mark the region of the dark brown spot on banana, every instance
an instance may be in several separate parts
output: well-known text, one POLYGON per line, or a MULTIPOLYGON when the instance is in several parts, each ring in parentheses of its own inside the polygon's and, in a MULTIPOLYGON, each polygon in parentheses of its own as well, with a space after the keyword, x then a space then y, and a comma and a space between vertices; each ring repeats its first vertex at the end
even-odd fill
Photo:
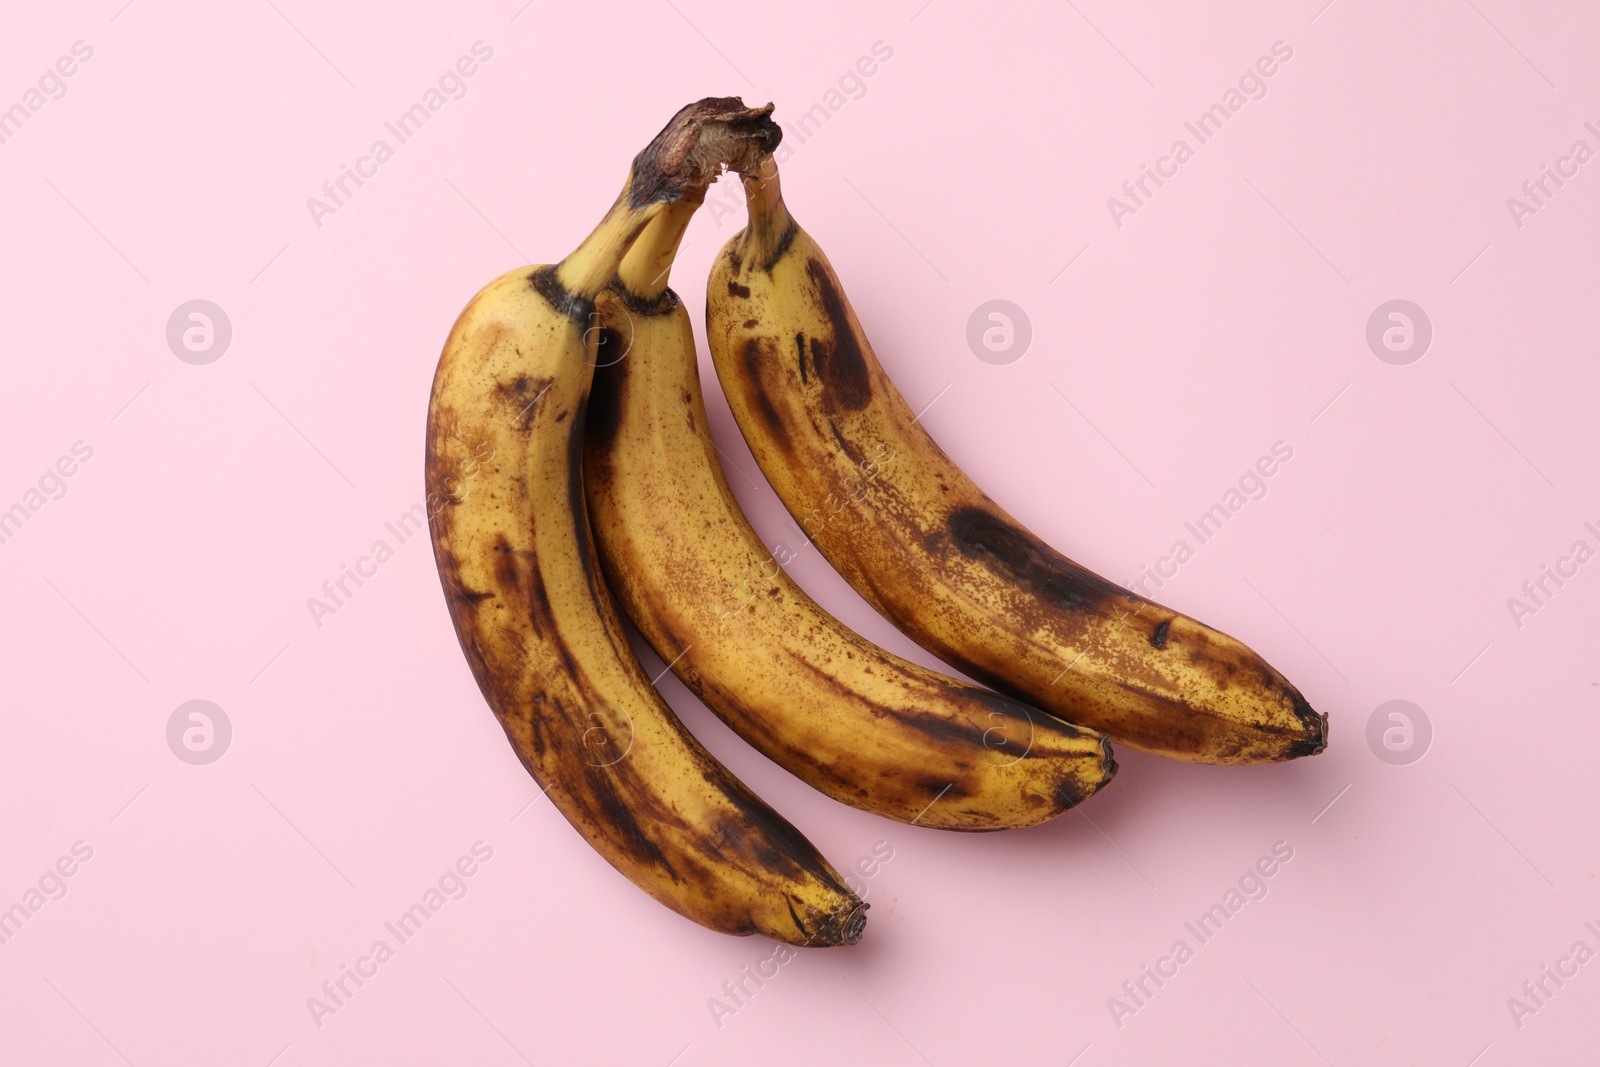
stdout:
MULTIPOLYGON (((551 378, 520 375, 509 381, 498 381, 493 390, 507 423, 514 426, 520 433, 527 434, 532 428, 539 400, 552 383, 551 378)), ((440 484, 448 484, 449 478, 440 477, 440 484)), ((441 475, 449 473, 441 468, 441 475)))
MULTIPOLYGON (((579 411, 568 441, 568 500, 578 553, 590 599, 596 613, 603 619, 614 618, 615 607, 593 543, 584 496, 582 464, 587 415, 588 396, 580 400, 579 411)), ((606 626, 606 633, 619 658, 626 661, 633 656, 625 635, 618 626, 606 626)))
POLYGON ((738 283, 730 279, 727 286, 729 295, 742 299, 748 299, 751 293, 750 288, 744 285, 738 283))
POLYGON ((841 433, 835 421, 831 417, 828 421, 831 434, 845 456, 855 462, 860 463, 860 454, 841 433))
MULTIPOLYGON (((610 361, 605 358, 606 353, 620 351, 623 339, 615 329, 602 328, 599 335, 599 354, 586 413, 586 431, 595 453, 607 453, 613 448, 621 420, 620 400, 629 370, 629 361, 625 359, 610 361)), ((583 435, 575 434, 575 439, 582 440, 583 435)))
POLYGON ((509 382, 498 382, 495 387, 495 391, 503 397, 510 399, 520 399, 525 402, 538 394, 538 388, 535 384, 535 379, 526 375, 521 375, 509 382))
POLYGON ((593 322, 594 301, 571 293, 560 283, 555 266, 547 266, 534 271, 529 277, 530 286, 559 313, 587 327, 593 322))
MULTIPOLYGON (((954 752, 973 746, 983 748, 987 731, 984 726, 954 717, 924 712, 914 709, 886 709, 893 718, 904 724, 906 728, 932 740, 937 747, 947 747, 954 752)), ((991 748, 1000 749, 1001 745, 990 745, 991 748)), ((1024 746, 1018 744, 1018 755, 1024 746)))
POLYGON ((927 798, 930 808, 933 804, 960 799, 972 794, 958 782, 936 776, 913 776, 914 788, 927 798))
MULTIPOLYGON (((619 844, 640 861, 672 872, 675 877, 680 877, 660 848, 644 830, 637 816, 639 808, 657 806, 642 804, 648 798, 636 796, 626 798, 620 795, 618 787, 625 781, 607 768, 585 763, 584 783, 606 821, 606 828, 619 844)), ((580 723, 572 723, 576 729, 580 723)))
MULTIPOLYGON (((582 472, 582 453, 586 419, 587 396, 580 401, 580 413, 570 433, 568 440, 567 477, 568 505, 575 520, 573 524, 576 535, 580 560, 593 561, 595 556, 586 517, 587 513, 583 495, 582 472)), ((595 581, 594 572, 596 568, 592 565, 586 567, 592 587, 595 581)))
POLYGON ((493 547, 494 555, 494 574, 497 585, 501 590, 516 591, 520 585, 518 566, 512 547, 503 536, 498 538, 493 547))
POLYGON ((1160 623, 1155 629, 1149 639, 1149 644, 1158 649, 1165 649, 1172 620, 1170 618, 1160 623))
POLYGON ((790 916, 796 928, 802 936, 809 942, 811 935, 795 911, 792 902, 786 902, 786 906, 790 916))
POLYGON ((784 258, 799 232, 799 227, 791 220, 785 229, 763 261, 755 265, 757 269, 770 275, 777 263, 784 258))
POLYGON ((954 510, 947 519, 952 545, 966 557, 981 561, 994 573, 1061 606, 1075 611, 1100 609, 1113 599, 1133 600, 1127 591, 1073 563, 1034 536, 980 507, 966 506, 954 510))
POLYGON ((617 278, 613 278, 606 288, 618 297, 628 311, 638 315, 655 316, 669 313, 677 308, 681 302, 677 294, 668 287, 655 297, 645 297, 635 294, 620 282, 617 278))
POLYGON ((868 363, 850 323, 844 300, 826 267, 815 259, 807 262, 807 273, 818 292, 823 313, 827 319, 833 336, 825 345, 812 338, 812 359, 818 378, 826 385, 828 398, 847 411, 856 411, 865 407, 872 399, 872 384, 868 363))
POLYGON ((741 826, 732 841, 734 853, 755 859, 759 869, 766 869, 793 878, 808 874, 827 884, 836 884, 838 876, 815 849, 795 846, 804 844, 804 840, 796 829, 780 817, 739 782, 733 780, 725 790, 726 799, 761 832, 752 834, 747 826, 741 826))
POLYGON ((770 432, 775 443, 785 450, 789 450, 789 434, 781 416, 766 392, 765 371, 773 356, 773 342, 767 337, 751 337, 746 340, 742 352, 747 372, 744 387, 751 395, 758 413, 770 432))

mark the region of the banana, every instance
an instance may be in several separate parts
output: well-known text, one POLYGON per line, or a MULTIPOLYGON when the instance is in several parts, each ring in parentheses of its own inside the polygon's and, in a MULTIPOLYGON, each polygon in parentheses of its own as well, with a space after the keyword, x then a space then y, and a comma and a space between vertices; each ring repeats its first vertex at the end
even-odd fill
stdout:
POLYGON ((856 943, 863 931, 866 906, 806 839, 718 763, 687 731, 661 698, 635 659, 595 558, 582 497, 581 464, 582 425, 597 343, 592 303, 643 226, 681 196, 700 195, 721 166, 776 140, 768 109, 753 112, 732 100, 704 100, 683 110, 638 157, 618 201, 580 247, 554 267, 521 267, 490 282, 460 313, 441 354, 429 407, 425 462, 431 534, 449 612, 475 678, 521 760, 560 811, 604 858, 661 903, 712 930, 816 946, 856 943))
POLYGON ((1120 587, 1059 554, 1000 508, 933 441, 879 364, 823 250, 794 221, 782 199, 775 163, 768 157, 744 173, 750 223, 718 255, 708 282, 707 334, 715 368, 742 434, 777 495, 823 554, 863 597, 917 642, 978 680, 1135 748, 1195 763, 1236 764, 1280 761, 1321 752, 1328 724, 1284 677, 1244 643, 1120 587), (873 464, 883 453, 895 456, 893 464, 873 464))
POLYGON ((1056 815, 1100 789, 1116 770, 1106 739, 969 684, 958 682, 894 656, 845 627, 795 584, 765 547, 733 497, 710 438, 689 314, 666 282, 680 240, 697 204, 685 196, 656 216, 629 251, 610 287, 597 297, 601 342, 586 424, 583 471, 590 518, 603 570, 620 606, 670 668, 739 735, 778 764, 834 799, 901 822, 952 830, 994 830, 1031 825, 1056 815))

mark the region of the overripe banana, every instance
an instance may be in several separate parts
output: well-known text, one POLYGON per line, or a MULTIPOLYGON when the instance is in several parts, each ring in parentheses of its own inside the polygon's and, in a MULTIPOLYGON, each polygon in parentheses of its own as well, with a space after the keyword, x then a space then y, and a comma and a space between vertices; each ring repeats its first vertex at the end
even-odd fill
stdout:
POLYGON ((1239 641, 1105 580, 1055 551, 997 506, 933 441, 881 367, 821 247, 795 223, 782 199, 775 163, 768 157, 745 174, 749 223, 719 254, 708 283, 708 342, 723 390, 757 462, 794 518, 839 572, 876 608, 920 644, 979 680, 1128 745, 1182 760, 1225 764, 1273 762, 1321 752, 1328 723, 1279 672, 1239 641), (897 457, 891 466, 868 466, 885 451, 897 457))
POLYGON ((607 861, 661 902, 698 923, 730 934, 759 934, 796 945, 849 945, 862 935, 866 907, 810 843, 726 770, 688 733, 645 676, 633 654, 594 556, 581 490, 582 425, 597 343, 592 304, 645 224, 682 196, 700 196, 721 166, 777 139, 767 110, 747 111, 738 100, 706 100, 683 110, 637 158, 620 199, 580 247, 554 267, 522 267, 489 283, 462 312, 442 351, 429 408, 426 461, 431 534, 448 607, 470 668, 522 761, 561 812, 607 861))
POLYGON ((729 488, 709 433, 689 314, 666 282, 673 258, 696 204, 685 196, 656 216, 629 251, 611 287, 596 298, 602 339, 586 427, 583 469, 590 517, 603 570, 620 604, 665 663, 738 734, 777 763, 836 800, 903 822, 953 830, 992 830, 1031 825, 1059 814, 1105 785, 1116 768, 1105 736, 1068 725, 1034 709, 895 657, 844 626, 790 580, 751 526, 729 488))

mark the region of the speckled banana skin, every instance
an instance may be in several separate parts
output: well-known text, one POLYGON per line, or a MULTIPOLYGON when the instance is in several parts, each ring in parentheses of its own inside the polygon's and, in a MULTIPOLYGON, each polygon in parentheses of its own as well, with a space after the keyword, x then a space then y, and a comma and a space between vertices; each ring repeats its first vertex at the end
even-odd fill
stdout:
POLYGON ((709 433, 689 314, 665 282, 679 241, 696 204, 683 199, 654 220, 628 254, 612 286, 597 298, 603 340, 586 424, 584 474, 589 511, 602 566, 620 605, 670 668, 738 734, 780 765, 834 799, 901 822, 952 830, 994 830, 1031 825, 1061 813, 1104 786, 1116 769, 1105 738, 973 685, 962 683, 892 655, 845 627, 789 579, 750 525, 729 488, 709 433))
POLYGON ((826 557, 860 594, 919 644, 984 683, 1138 749, 1188 761, 1222 764, 1268 763, 1319 753, 1326 745, 1327 722, 1278 671, 1238 640, 1105 580, 1052 549, 989 498, 932 440, 880 365, 828 259, 785 207, 770 157, 746 172, 750 225, 723 247, 707 284, 708 342, 723 390, 755 459, 782 501, 826 557), (864 464, 887 450, 895 463, 867 478, 864 464))
POLYGON ((708 928, 732 934, 760 934, 795 945, 853 944, 862 934, 866 907, 810 843, 717 762, 687 731, 658 694, 635 659, 597 563, 585 514, 580 469, 583 418, 596 354, 592 304, 647 221, 682 196, 702 196, 705 184, 770 122, 766 111, 748 112, 736 101, 708 100, 684 109, 640 157, 617 204, 578 250, 554 267, 522 267, 491 282, 465 308, 448 337, 436 374, 427 423, 426 470, 432 539, 449 611, 471 669, 518 756, 558 809, 607 861, 663 904, 708 928))

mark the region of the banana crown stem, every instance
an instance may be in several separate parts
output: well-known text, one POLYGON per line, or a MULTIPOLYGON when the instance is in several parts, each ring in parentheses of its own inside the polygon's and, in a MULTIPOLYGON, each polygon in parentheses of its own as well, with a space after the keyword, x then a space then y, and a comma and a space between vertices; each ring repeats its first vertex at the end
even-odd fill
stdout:
POLYGON ((556 278, 570 297, 591 302, 607 284, 622 262, 626 253, 651 220, 662 213, 667 205, 659 201, 639 207, 633 205, 627 188, 588 237, 556 267, 556 278))
POLYGON ((654 301, 666 291, 671 268, 688 224, 704 199, 704 190, 696 197, 688 193, 668 206, 649 222, 625 256, 616 272, 617 280, 630 296, 646 301, 654 301))
POLYGON ((783 242, 795 224, 783 199, 777 164, 770 154, 760 158, 755 165, 741 174, 746 196, 748 223, 746 231, 746 261, 761 264, 769 263, 775 259, 783 242))
POLYGON ((781 129, 771 119, 772 104, 756 109, 746 108, 738 98, 705 98, 680 110, 634 160, 627 184, 607 215, 579 247, 556 267, 555 276, 569 298, 590 302, 610 282, 630 247, 653 217, 684 202, 686 206, 668 245, 656 244, 652 253, 658 261, 650 275, 652 279, 670 264, 688 217, 703 199, 711 182, 727 167, 748 172, 771 153, 781 138, 781 129))

